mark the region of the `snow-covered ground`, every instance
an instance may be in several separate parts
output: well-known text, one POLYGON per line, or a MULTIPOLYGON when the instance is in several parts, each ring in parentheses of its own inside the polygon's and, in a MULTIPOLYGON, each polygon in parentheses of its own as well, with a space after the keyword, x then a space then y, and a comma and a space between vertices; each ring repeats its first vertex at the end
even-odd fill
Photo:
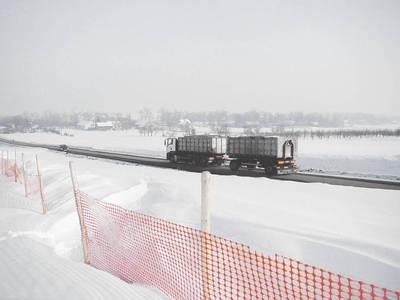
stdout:
MULTIPOLYGON (((164 295, 154 288, 137 284, 128 284, 106 272, 100 271, 83 263, 80 238, 79 223, 72 196, 71 184, 63 157, 47 160, 47 155, 41 152, 40 159, 43 164, 45 191, 46 199, 49 203, 50 212, 46 215, 40 214, 40 201, 25 198, 22 185, 15 183, 0 175, 0 299, 105 299, 167 299, 164 295)), ((31 158, 35 150, 24 148, 23 150, 27 158, 31 158)))
POLYGON ((355 175, 366 177, 373 177, 396 180, 400 180, 400 138, 396 137, 367 137, 362 138, 328 138, 330 139, 308 138, 299 140, 299 151, 298 164, 300 168, 304 170, 311 169, 314 171, 321 171, 325 173, 355 175))
POLYGON ((165 158, 165 152, 164 139, 161 135, 147 136, 140 135, 137 130, 107 131, 90 131, 70 129, 63 131, 66 133, 74 135, 72 136, 68 136, 45 132, 27 133, 1 134, 1 136, 5 138, 21 141, 48 144, 66 144, 70 146, 76 146, 93 147, 93 148, 110 150, 126 152, 130 152, 141 155, 161 157, 165 158))
MULTIPOLYGON (((48 215, 44 216, 32 211, 32 203, 22 198, 22 186, 0 180, 0 205, 5 208, 0 209, 0 259, 2 266, 0 273, 0 294, 24 298, 24 294, 37 299, 99 298, 93 295, 104 295, 103 300, 113 293, 114 298, 152 298, 163 297, 160 293, 148 287, 127 284, 109 275, 83 264, 78 221, 74 205, 71 183, 68 177, 68 161, 73 160, 80 188, 85 192, 99 199, 120 205, 126 208, 196 228, 200 227, 200 174, 181 171, 140 166, 95 159, 87 159, 39 149, 19 148, 19 152, 24 151, 27 159, 38 151, 43 171, 46 196, 50 210, 48 215)), ((400 290, 400 191, 335 186, 324 184, 310 184, 271 180, 267 178, 246 178, 234 176, 212 176, 212 233, 245 243, 267 254, 276 253, 351 277, 395 290, 400 290)), ((1 144, 1 150, 8 147, 1 144)))
MULTIPOLYGON (((366 137, 362 138, 331 138, 327 139, 311 138, 301 138, 299 142, 298 165, 300 169, 315 172, 322 172, 330 174, 343 174, 352 176, 371 177, 395 180, 400 180, 400 138, 394 137, 377 138, 373 137, 366 137)), ((118 131, 98 131, 66 130, 64 131, 74 136, 64 136, 51 133, 25 133, 5 134, 1 135, 5 138, 31 142, 54 144, 63 144, 134 153, 141 155, 160 157, 165 157, 164 139, 161 135, 149 136, 142 136, 136 130, 118 131)))

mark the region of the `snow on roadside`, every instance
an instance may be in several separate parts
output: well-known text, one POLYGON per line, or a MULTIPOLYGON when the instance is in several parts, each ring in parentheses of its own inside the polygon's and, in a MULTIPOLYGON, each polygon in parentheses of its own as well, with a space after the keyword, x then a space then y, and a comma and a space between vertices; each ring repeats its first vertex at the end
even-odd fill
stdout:
POLYGON ((156 299, 161 298, 160 293, 149 287, 137 284, 128 284, 110 274, 96 269, 84 264, 61 258, 54 253, 51 248, 28 237, 21 236, 17 237, 8 237, 0 236, 0 243, 1 250, 0 259, 0 279, 0 293, 2 299, 89 299, 156 299))
MULTIPOLYGON (((400 289, 400 242, 397 238, 400 234, 400 192, 396 191, 334 186, 323 184, 309 184, 272 180, 265 178, 246 178, 234 176, 213 176, 212 189, 213 198, 212 217, 212 233, 245 243, 265 253, 277 253, 354 278, 396 290, 400 289)), ((55 254, 69 260, 81 261, 79 229, 69 182, 61 179, 68 173, 67 160, 73 160, 80 188, 92 196, 140 212, 196 228, 200 226, 200 174, 119 163, 102 160, 81 158, 39 149, 20 148, 26 151, 39 151, 49 201, 55 204, 49 214, 45 216, 24 211, 23 217, 0 217, 0 232, 27 232, 27 236, 52 248, 55 254)))
MULTIPOLYGON (((65 176, 68 174, 66 160, 58 155, 48 155, 47 151, 39 150, 39 155, 42 165, 45 186, 46 200, 50 203, 48 215, 41 215, 40 203, 39 199, 25 199, 22 185, 13 183, 11 179, 0 176, 0 266, 0 299, 7 299, 166 299, 165 295, 153 288, 137 284, 129 284, 109 274, 84 264, 81 244, 79 222, 74 203, 70 178, 65 176)), ((27 158, 39 149, 21 148, 27 158)), ((92 176, 92 180, 96 181, 97 176, 92 176)))

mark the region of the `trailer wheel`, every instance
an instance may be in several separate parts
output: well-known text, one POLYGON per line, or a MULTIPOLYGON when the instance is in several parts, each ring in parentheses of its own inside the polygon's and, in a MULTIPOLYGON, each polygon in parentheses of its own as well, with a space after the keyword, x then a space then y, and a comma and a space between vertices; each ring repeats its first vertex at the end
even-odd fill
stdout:
POLYGON ((173 163, 177 162, 178 158, 177 160, 177 155, 171 155, 169 156, 169 160, 172 164, 173 163))
POLYGON ((231 164, 229 165, 232 172, 234 172, 238 171, 241 165, 241 162, 237 160, 233 160, 229 163, 231 164))
POLYGON ((266 166, 265 168, 265 172, 267 176, 271 176, 276 175, 276 170, 271 166, 266 166))
POLYGON ((200 162, 200 166, 203 167, 207 167, 208 165, 208 159, 206 158, 201 158, 200 162))

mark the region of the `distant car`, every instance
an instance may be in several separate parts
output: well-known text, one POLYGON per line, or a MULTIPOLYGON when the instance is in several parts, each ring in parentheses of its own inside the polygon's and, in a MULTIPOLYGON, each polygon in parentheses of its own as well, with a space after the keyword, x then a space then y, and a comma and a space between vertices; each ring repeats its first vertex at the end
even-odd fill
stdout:
POLYGON ((68 149, 68 146, 66 144, 62 144, 60 145, 59 146, 59 150, 61 151, 65 151, 65 153, 68 149))

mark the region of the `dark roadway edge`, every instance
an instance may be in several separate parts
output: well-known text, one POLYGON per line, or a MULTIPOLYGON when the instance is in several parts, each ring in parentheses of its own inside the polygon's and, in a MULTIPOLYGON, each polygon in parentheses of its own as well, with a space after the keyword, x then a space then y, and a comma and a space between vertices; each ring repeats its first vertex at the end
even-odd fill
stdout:
MULTIPOLYGON (((112 152, 90 148, 72 147, 68 147, 68 153, 70 154, 94 157, 103 159, 114 160, 131 163, 156 167, 167 168, 193 172, 200 172, 206 170, 213 174, 248 177, 265 177, 264 171, 260 169, 250 171, 244 168, 235 173, 231 172, 229 168, 225 167, 213 167, 204 168, 188 164, 183 164, 171 163, 165 159, 141 156, 133 155, 125 153, 112 152)), ((384 189, 400 190, 400 182, 363 178, 353 178, 330 175, 323 175, 303 173, 295 173, 293 174, 272 176, 271 179, 287 181, 293 181, 307 183, 324 183, 328 184, 369 188, 384 189)), ((29 143, 0 138, 0 142, 18 146, 31 147, 36 147, 45 148, 51 150, 59 151, 57 145, 29 143)))

